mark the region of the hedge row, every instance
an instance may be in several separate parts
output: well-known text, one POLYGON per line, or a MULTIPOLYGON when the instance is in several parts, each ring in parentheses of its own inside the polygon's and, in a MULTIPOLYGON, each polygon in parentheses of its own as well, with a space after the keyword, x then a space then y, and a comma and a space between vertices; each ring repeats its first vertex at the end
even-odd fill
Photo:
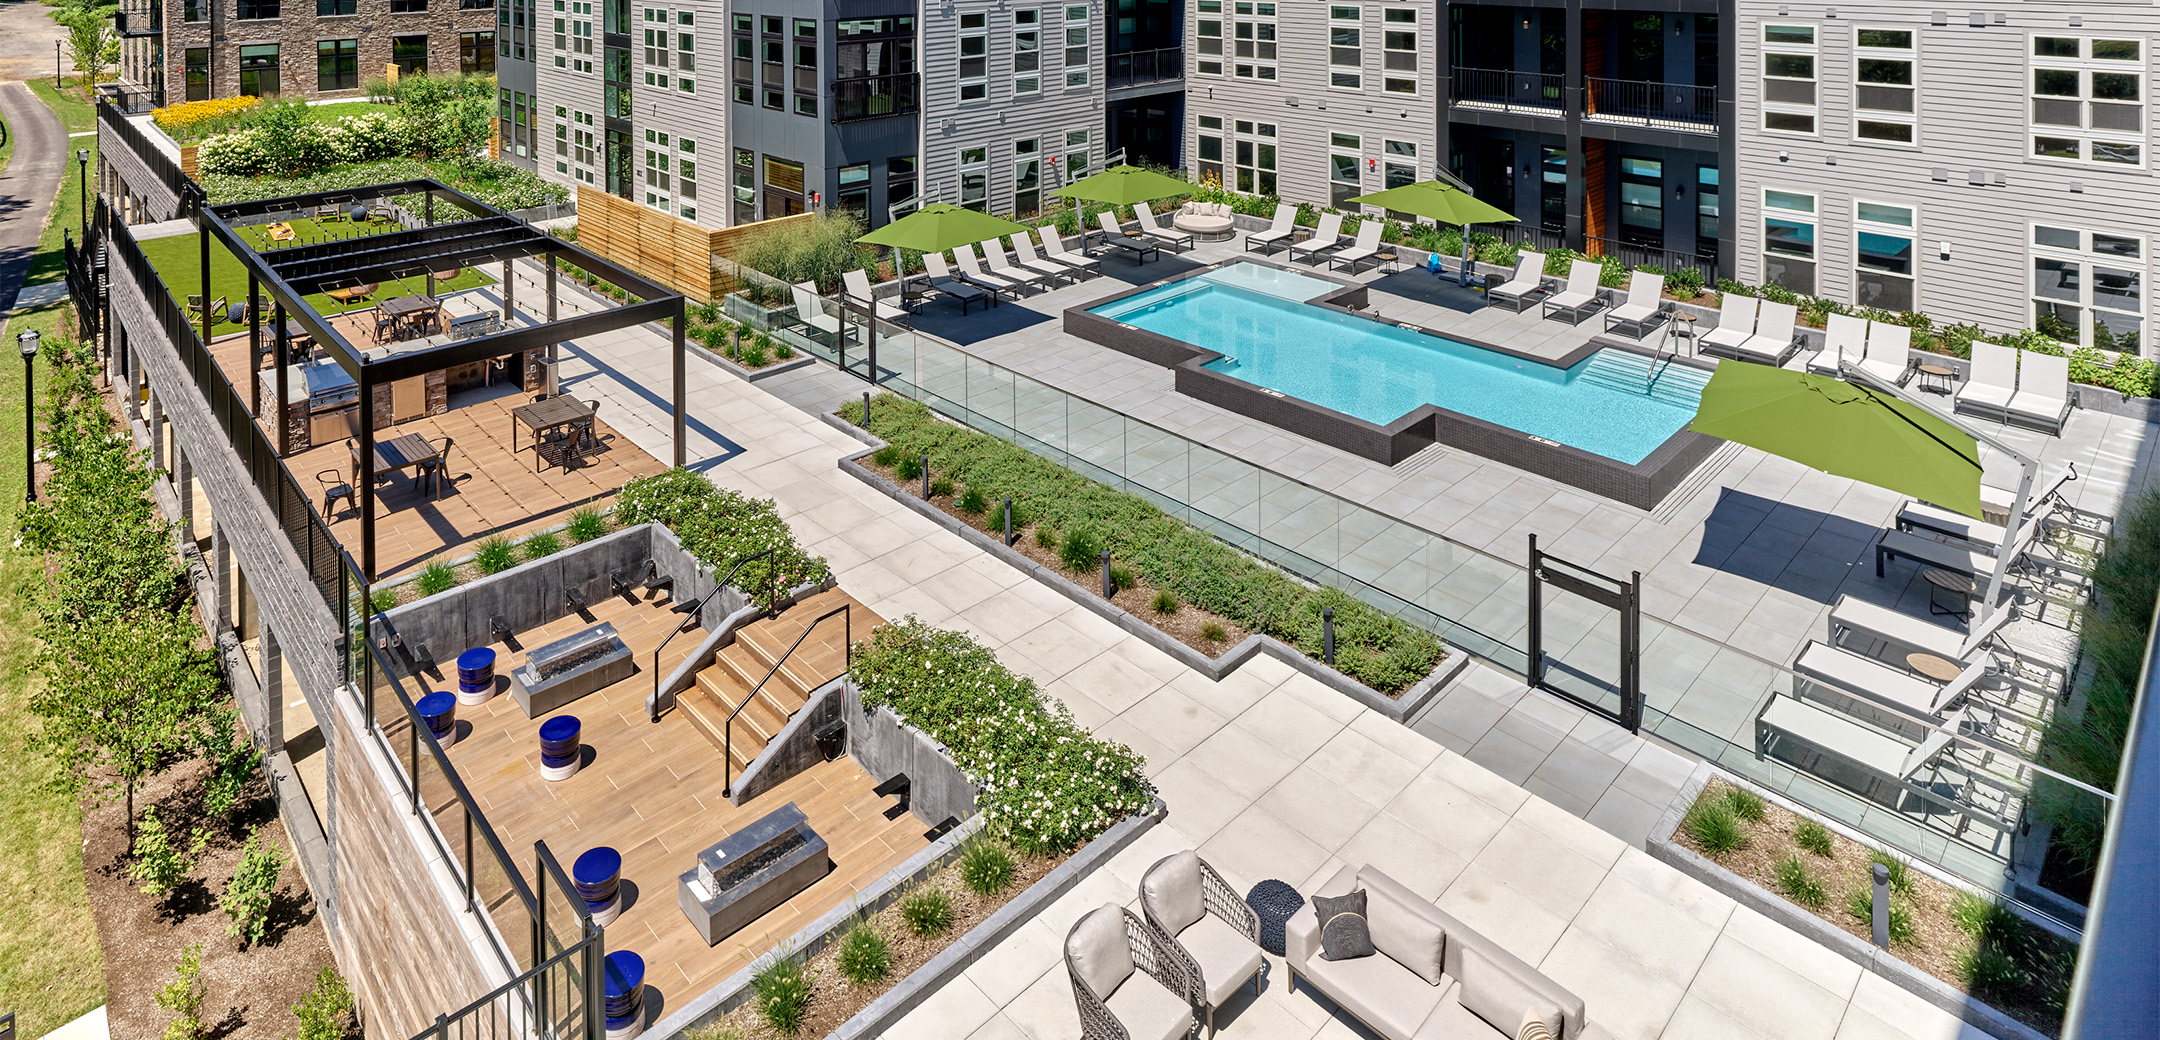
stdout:
POLYGON ((746 557, 771 550, 773 554, 743 566, 731 583, 756 602, 770 604, 790 588, 825 580, 831 574, 825 559, 804 552, 771 500, 758 500, 717 486, 700 474, 679 468, 627 482, 618 493, 613 512, 615 523, 625 527, 657 522, 670 528, 701 566, 715 570, 718 578, 746 557))

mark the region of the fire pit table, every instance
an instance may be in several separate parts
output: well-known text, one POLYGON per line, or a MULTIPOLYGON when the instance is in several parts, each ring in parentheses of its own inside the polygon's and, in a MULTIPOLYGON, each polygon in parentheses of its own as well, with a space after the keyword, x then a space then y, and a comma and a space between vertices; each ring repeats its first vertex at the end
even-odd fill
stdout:
POLYGON ((536 718, 637 673, 637 666, 631 651, 611 624, 603 623, 530 651, 525 662, 511 671, 511 691, 528 718, 536 718))

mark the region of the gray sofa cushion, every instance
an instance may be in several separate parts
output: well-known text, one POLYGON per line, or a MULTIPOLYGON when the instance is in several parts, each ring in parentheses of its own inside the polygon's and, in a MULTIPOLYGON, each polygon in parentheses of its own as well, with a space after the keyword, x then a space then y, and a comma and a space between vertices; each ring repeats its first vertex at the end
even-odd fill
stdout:
POLYGON ((1205 915, 1176 935, 1176 940, 1193 958, 1200 970, 1204 984, 1206 1003, 1217 1007, 1262 968, 1263 962, 1262 951, 1255 943, 1214 915, 1205 915))
POLYGON ((1081 919, 1067 936, 1065 952, 1077 975, 1090 988, 1097 998, 1106 1001, 1135 970, 1122 909, 1114 904, 1106 904, 1081 919))
POLYGON ((1171 935, 1177 935, 1204 915, 1200 862, 1195 850, 1186 850, 1164 858, 1151 867, 1143 878, 1140 891, 1144 903, 1159 925, 1171 935))
POLYGON ((1562 1034, 1563 1014, 1558 1004, 1548 998, 1528 979, 1489 958, 1477 949, 1467 949, 1462 954, 1459 999, 1462 1006, 1504 1033, 1513 1036, 1524 1017, 1525 1010, 1534 1008, 1556 1037, 1562 1034))
POLYGON ((1145 973, 1135 972, 1105 1002, 1107 1009, 1125 1028, 1132 1040, 1170 1040, 1187 1035, 1195 1025, 1189 1004, 1145 973))
POLYGON ((1365 1024, 1393 1040, 1408 1040, 1440 1004, 1445 988, 1427 984, 1413 972, 1384 955, 1334 961, 1315 959, 1307 963, 1301 973, 1365 1024))
POLYGON ((1376 871, 1361 873, 1360 879, 1368 896, 1367 917, 1374 947, 1417 974, 1429 985, 1440 985, 1444 971, 1444 947, 1447 937, 1446 931, 1429 913, 1433 908, 1398 883, 1376 871))

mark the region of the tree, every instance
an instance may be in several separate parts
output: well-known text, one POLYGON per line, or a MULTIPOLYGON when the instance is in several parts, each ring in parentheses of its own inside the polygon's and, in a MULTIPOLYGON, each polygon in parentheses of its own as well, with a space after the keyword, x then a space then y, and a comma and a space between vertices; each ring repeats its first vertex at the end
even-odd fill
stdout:
POLYGON ((56 763, 55 786, 103 802, 118 789, 125 794, 130 851, 135 839, 134 795, 137 785, 175 753, 194 746, 200 736, 192 721, 213 703, 222 685, 212 652, 199 645, 200 633, 188 614, 152 610, 121 621, 75 627, 47 626, 43 668, 48 681, 31 699, 30 709, 43 720, 39 739, 56 763))
POLYGON ((87 97, 92 85, 101 80, 105 69, 118 61, 120 41, 112 21, 117 5, 96 5, 64 10, 55 14, 55 20, 67 29, 66 46, 78 72, 78 84, 87 97))

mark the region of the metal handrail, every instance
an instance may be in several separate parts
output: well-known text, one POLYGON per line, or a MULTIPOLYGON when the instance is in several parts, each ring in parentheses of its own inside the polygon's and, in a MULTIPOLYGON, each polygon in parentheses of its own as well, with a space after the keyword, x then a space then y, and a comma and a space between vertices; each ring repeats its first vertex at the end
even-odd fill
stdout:
POLYGON ((1586 79, 1587 97, 1583 114, 1587 118, 1628 122, 1640 125, 1674 130, 1701 131, 1714 129, 1718 120, 1718 92, 1716 86, 1592 77, 1586 79))
POLYGON ((845 661, 843 675, 852 664, 852 620, 847 603, 828 611, 812 621, 735 708, 731 712, 724 724, 723 796, 732 796, 732 722, 757 696, 790 656, 819 624, 837 614, 843 616, 846 629, 844 647, 845 661))
MULTIPOLYGON (((654 682, 650 716, 651 723, 660 722, 658 701, 661 679, 658 666, 660 653, 671 640, 700 619, 705 597, 691 601, 692 609, 674 631, 669 634, 653 652, 652 667, 654 682)), ((772 555, 780 547, 776 546, 766 550, 739 558, 727 573, 716 585, 714 595, 726 588, 743 566, 758 559, 772 555)))

